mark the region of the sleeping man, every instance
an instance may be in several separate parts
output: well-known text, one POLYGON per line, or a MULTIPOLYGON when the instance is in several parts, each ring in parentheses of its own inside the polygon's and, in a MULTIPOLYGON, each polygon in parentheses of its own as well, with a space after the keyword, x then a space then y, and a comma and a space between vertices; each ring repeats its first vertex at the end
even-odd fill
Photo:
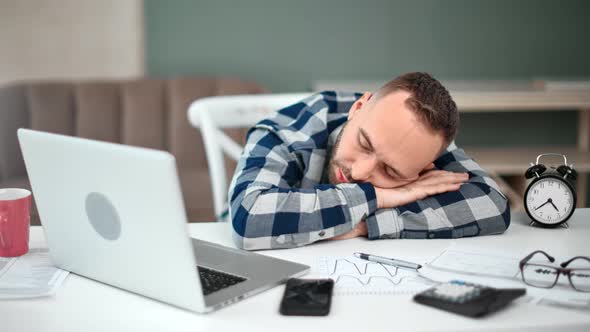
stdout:
POLYGON ((240 248, 250 250, 298 247, 327 239, 341 240, 361 236, 371 239, 424 238, 454 238, 503 233, 509 226, 510 214, 507 200, 496 184, 481 167, 453 143, 459 127, 459 116, 456 105, 445 87, 428 73, 408 73, 392 80, 373 93, 356 94, 327 91, 316 94, 283 109, 256 124, 248 133, 247 142, 230 186, 229 209, 235 243, 240 248))

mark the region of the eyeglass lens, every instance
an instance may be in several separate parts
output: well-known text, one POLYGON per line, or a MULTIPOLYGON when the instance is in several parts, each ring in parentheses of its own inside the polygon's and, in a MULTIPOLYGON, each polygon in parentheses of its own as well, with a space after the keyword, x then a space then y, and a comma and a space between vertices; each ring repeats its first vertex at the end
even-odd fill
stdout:
POLYGON ((559 275, 559 271, 555 268, 543 265, 540 265, 532 263, 528 263, 523 266, 522 275, 525 282, 526 283, 532 286, 545 288, 549 288, 554 286, 556 282, 559 275))
POLYGON ((586 292, 590 292, 590 261, 583 259, 573 259, 567 267, 571 269, 569 277, 571 283, 573 287, 577 290, 586 292))

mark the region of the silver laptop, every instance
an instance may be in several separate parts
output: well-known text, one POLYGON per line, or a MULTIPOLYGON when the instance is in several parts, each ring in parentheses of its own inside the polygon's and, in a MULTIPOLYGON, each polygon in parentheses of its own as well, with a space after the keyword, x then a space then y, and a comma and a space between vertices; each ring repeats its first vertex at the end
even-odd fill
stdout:
MULTIPOLYGON (((98 281, 196 312, 206 312, 217 309, 277 285, 289 278, 303 275, 310 270, 308 266, 190 238, 187 231, 187 220, 174 157, 167 152, 127 146, 23 129, 18 129, 18 136, 32 188, 52 258, 58 267, 98 281)), ((229 224, 226 236, 231 237, 229 224)))

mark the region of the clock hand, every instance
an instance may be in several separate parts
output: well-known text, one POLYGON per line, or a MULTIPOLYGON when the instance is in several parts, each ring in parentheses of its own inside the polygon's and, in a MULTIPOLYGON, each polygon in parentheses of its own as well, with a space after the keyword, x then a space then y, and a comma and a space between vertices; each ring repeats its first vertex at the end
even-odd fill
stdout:
POLYGON ((559 212, 559 210, 552 201, 550 198, 548 202, 555 208, 555 210, 559 212))
POLYGON ((548 200, 548 201, 544 203, 536 208, 535 207, 535 211, 539 209, 549 203, 550 203, 550 200, 548 200))

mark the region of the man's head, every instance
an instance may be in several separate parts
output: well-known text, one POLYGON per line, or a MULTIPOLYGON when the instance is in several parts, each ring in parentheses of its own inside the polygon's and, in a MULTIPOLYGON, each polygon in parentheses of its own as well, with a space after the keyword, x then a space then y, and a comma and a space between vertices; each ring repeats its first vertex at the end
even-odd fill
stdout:
POLYGON ((374 93, 367 92, 354 103, 349 111, 348 120, 338 137, 330 160, 329 177, 331 183, 356 182, 369 182, 378 187, 385 188, 392 188, 401 186, 417 179, 422 172, 433 167, 432 163, 454 138, 460 122, 456 105, 446 89, 435 79, 427 73, 408 73, 389 82, 374 93))

